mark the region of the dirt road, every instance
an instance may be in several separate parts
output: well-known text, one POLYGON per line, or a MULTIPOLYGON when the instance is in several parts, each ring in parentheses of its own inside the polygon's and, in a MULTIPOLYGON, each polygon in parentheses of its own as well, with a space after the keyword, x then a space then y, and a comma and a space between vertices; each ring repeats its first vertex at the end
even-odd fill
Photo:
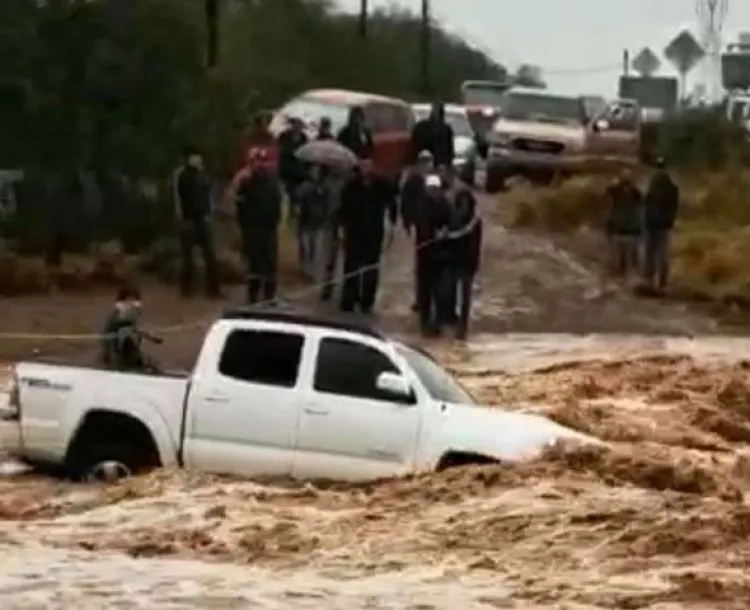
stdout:
MULTIPOLYGON (((249 482, 180 473, 160 473, 105 489, 78 487, 25 474, 0 478, 0 598, 3 608, 180 608, 435 609, 529 608, 690 610, 747 609, 750 605, 750 511, 745 502, 750 472, 750 384, 747 376, 750 340, 683 337, 712 331, 712 321, 673 304, 638 301, 601 281, 596 274, 542 238, 493 227, 487 240, 472 343, 458 347, 443 339, 430 345, 483 403, 540 412, 608 441, 602 449, 559 450, 527 465, 474 468, 369 485, 316 487, 283 481, 249 482), (595 331, 618 335, 571 335, 595 331), (655 336, 669 331, 683 338, 655 336)), ((106 300, 70 298, 51 304, 28 300, 25 313, 9 304, 0 305, 1 331, 90 332, 106 300), (80 321, 88 312, 94 323, 80 321)), ((379 323, 401 334, 412 330, 409 244, 399 243, 387 256, 379 323)), ((149 290, 149 315, 156 325, 211 316, 218 304, 195 302, 184 306, 164 289, 149 290)), ((188 364, 201 329, 197 322, 192 329, 165 333, 169 340, 160 355, 171 364, 188 364)), ((72 349, 61 341, 4 342, 6 351, 72 349)))

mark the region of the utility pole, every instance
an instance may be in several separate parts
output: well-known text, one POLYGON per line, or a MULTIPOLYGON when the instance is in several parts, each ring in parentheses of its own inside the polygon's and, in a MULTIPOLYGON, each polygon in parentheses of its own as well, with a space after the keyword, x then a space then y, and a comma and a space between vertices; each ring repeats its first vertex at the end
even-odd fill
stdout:
POLYGON ((368 0, 360 0, 359 28, 359 36, 363 39, 367 38, 368 12, 369 14, 368 0))
POLYGON ((219 58, 219 42, 218 29, 219 13, 218 0, 206 0, 205 5, 205 10, 207 33, 207 66, 214 67, 218 64, 219 58))
POLYGON ((630 70, 630 54, 628 49, 624 49, 622 57, 623 64, 622 73, 623 76, 628 77, 630 70))
POLYGON ((421 70, 420 70, 422 94, 427 98, 432 94, 430 73, 431 69, 431 29, 430 6, 429 0, 422 0, 421 23, 421 34, 420 39, 421 45, 420 61, 421 59, 421 70))

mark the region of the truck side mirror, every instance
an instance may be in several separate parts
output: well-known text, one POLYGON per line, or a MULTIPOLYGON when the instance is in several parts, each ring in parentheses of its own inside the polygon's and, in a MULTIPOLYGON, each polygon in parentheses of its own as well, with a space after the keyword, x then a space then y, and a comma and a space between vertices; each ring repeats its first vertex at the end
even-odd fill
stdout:
POLYGON ((611 126, 609 121, 603 118, 599 118, 594 121, 593 126, 593 130, 598 133, 603 132, 609 130, 611 126))
POLYGON ((415 403, 413 390, 407 380, 401 374, 390 372, 383 372, 378 375, 376 382, 376 388, 380 391, 398 401, 407 404, 411 404, 415 403))

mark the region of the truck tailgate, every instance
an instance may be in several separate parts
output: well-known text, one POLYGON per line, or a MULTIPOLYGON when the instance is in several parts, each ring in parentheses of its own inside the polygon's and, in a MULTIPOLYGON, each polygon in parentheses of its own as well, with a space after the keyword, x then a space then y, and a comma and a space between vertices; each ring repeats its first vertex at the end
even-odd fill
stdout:
POLYGON ((189 382, 188 378, 136 374, 34 363, 21 363, 15 368, 20 387, 21 423, 20 427, 21 457, 29 460, 59 463, 64 459, 69 444, 87 413, 98 410, 114 411, 139 419, 151 432, 166 466, 176 461, 183 414, 183 405, 189 382))

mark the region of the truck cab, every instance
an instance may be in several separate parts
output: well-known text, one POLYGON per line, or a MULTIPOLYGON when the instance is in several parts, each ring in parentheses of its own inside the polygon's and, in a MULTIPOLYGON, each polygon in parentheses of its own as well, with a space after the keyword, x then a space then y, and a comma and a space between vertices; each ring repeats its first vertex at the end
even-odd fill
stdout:
POLYGON ((16 364, 10 402, 0 413, 0 437, 8 454, 25 462, 56 467, 73 476, 93 479, 112 471, 127 474, 158 466, 179 466, 205 472, 246 476, 290 476, 301 479, 368 480, 470 462, 513 461, 536 456, 547 447, 562 440, 597 442, 592 438, 537 415, 477 406, 456 380, 424 352, 360 326, 287 313, 237 309, 216 320, 206 337, 191 376, 146 375, 31 363, 16 364))

